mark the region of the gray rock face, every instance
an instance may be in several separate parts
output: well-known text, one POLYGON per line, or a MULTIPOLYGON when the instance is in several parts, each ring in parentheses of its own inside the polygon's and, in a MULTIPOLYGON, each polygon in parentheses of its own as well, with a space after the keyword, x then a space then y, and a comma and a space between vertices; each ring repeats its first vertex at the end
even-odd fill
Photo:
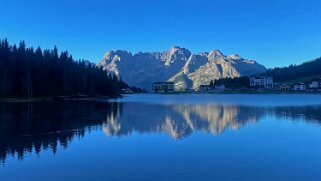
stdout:
POLYGON ((140 52, 134 55, 130 52, 121 50, 113 51, 108 51, 97 66, 102 67, 108 72, 114 74, 130 85, 151 90, 151 86, 153 82, 162 81, 171 81, 175 82, 175 88, 179 90, 192 89, 197 90, 200 85, 209 84, 211 81, 227 77, 236 77, 250 75, 265 72, 266 68, 253 60, 244 59, 236 55, 225 56, 220 51, 216 50, 196 54, 192 54, 189 50, 175 46, 168 51, 162 52, 140 52))

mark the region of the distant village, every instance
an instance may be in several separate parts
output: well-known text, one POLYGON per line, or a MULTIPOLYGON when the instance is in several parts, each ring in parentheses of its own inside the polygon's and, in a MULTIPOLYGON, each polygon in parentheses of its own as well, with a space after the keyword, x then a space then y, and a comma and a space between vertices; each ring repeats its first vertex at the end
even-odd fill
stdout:
MULTIPOLYGON (((235 91, 239 90, 248 91, 258 91, 265 92, 263 91, 284 92, 321 92, 321 78, 316 78, 310 81, 293 83, 287 82, 278 83, 273 81, 273 77, 264 75, 259 75, 255 76, 249 76, 249 83, 248 87, 236 88, 232 88, 223 84, 219 85, 208 84, 210 85, 201 85, 198 90, 185 90, 185 92, 216 92, 235 91)), ((152 86, 154 93, 170 93, 181 92, 183 91, 175 89, 175 82, 155 82, 152 86)))
POLYGON ((269 76, 251 76, 250 79, 250 86, 256 89, 270 90, 283 91, 311 91, 309 92, 321 91, 321 78, 316 78, 310 81, 305 82, 289 83, 284 82, 282 83, 275 82, 273 81, 273 77, 269 76))

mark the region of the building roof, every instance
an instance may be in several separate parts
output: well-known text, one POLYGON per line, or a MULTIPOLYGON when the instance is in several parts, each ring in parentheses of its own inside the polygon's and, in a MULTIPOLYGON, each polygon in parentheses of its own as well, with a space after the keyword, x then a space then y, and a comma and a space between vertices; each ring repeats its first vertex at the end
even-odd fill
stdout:
POLYGON ((291 86, 293 84, 289 83, 282 83, 279 85, 284 86, 291 86))
POLYGON ((207 87, 212 85, 200 85, 200 87, 207 87))

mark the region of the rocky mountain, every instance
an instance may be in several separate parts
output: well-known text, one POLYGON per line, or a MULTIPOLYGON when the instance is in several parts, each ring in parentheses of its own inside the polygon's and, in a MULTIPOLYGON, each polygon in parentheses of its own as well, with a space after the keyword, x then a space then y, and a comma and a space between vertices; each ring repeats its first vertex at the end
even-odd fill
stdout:
POLYGON ((175 46, 168 51, 162 52, 140 52, 134 55, 130 52, 125 50, 109 51, 105 54, 103 58, 96 66, 102 67, 107 71, 114 74, 130 85, 147 89, 145 90, 150 90, 153 82, 162 81, 171 81, 175 82, 175 88, 179 90, 189 89, 191 88, 197 90, 200 85, 208 84, 212 81, 220 78, 229 77, 238 77, 244 75, 250 75, 265 72, 266 68, 255 61, 242 58, 237 55, 226 56, 221 52, 217 50, 195 54, 191 53, 188 49, 175 46))

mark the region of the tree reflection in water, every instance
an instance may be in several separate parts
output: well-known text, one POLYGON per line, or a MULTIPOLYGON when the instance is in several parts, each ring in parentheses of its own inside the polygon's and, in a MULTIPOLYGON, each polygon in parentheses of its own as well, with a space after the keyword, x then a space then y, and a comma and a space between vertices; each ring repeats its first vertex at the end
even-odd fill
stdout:
POLYGON ((16 155, 19 159, 23 159, 24 154, 32 152, 34 150, 38 155, 43 150, 51 149, 53 153, 55 153, 59 145, 66 149, 69 143, 71 143, 74 137, 82 138, 87 130, 89 131, 96 126, 100 126, 106 118, 106 115, 112 115, 119 109, 114 107, 114 103, 109 104, 93 102, 78 101, 76 102, 58 102, 36 103, 0 103, 0 159, 4 161, 7 155, 16 155))

